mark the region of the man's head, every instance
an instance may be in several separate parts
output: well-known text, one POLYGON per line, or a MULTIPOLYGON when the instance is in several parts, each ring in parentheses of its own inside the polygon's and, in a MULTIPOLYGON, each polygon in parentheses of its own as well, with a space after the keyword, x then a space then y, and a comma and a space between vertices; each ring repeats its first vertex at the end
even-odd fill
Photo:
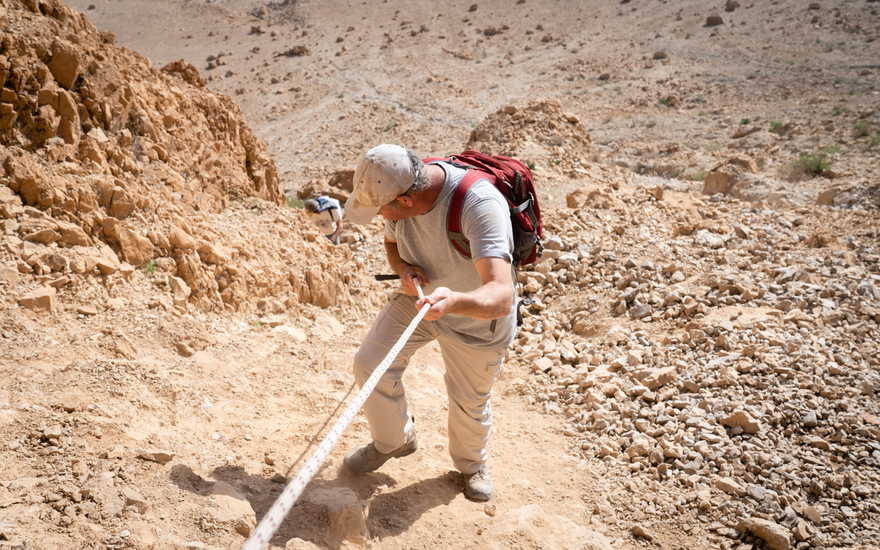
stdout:
POLYGON ((371 149, 364 154, 355 171, 353 182, 353 191, 345 206, 346 217, 353 222, 359 224, 367 223, 378 213, 389 219, 397 219, 408 216, 408 209, 413 207, 413 194, 420 192, 428 185, 423 164, 416 154, 400 145, 382 144, 371 149))
POLYGON ((319 210, 319 205, 317 200, 313 199, 309 199, 303 202, 303 206, 306 211, 313 213, 317 213, 319 210))

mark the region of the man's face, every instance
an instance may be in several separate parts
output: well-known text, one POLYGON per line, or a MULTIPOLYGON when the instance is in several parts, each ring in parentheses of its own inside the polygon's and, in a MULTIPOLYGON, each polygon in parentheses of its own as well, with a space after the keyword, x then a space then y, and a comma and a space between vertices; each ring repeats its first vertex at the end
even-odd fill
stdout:
POLYGON ((414 209, 414 202, 412 197, 407 194, 402 194, 380 208, 378 212, 385 220, 394 221, 414 216, 417 214, 414 209))

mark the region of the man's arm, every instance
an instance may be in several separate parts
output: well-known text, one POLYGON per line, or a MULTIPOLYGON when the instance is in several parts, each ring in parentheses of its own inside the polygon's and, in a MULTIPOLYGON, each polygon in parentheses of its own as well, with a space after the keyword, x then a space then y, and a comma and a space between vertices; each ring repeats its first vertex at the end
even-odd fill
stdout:
POLYGON ((488 320, 502 318, 509 314, 513 305, 514 290, 510 264, 506 259, 489 257, 477 259, 474 263, 481 280, 481 286, 469 292, 457 292, 444 287, 437 288, 433 293, 418 301, 416 305, 419 309, 425 303, 431 303, 432 307, 424 318, 434 320, 448 314, 455 314, 488 320))
POLYGON ((413 296, 417 295, 414 279, 418 280, 421 285, 427 284, 429 280, 422 268, 405 262, 400 256, 397 243, 386 238, 384 242, 385 246, 387 259, 392 270, 400 276, 402 291, 405 295, 413 296))

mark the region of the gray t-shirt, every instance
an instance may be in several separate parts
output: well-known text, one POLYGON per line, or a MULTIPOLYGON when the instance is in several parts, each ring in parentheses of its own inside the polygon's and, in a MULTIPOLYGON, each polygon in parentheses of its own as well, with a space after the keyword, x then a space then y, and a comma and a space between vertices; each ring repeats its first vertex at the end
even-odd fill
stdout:
MULTIPOLYGON (((483 284, 473 262, 481 258, 501 258, 512 264, 513 236, 508 205, 501 193, 488 181, 480 180, 472 185, 465 196, 461 217, 462 233, 469 240, 472 258, 466 258, 451 245, 447 230, 447 214, 453 193, 465 174, 465 170, 444 162, 437 162, 446 173, 444 185, 432 209, 425 214, 396 221, 386 221, 385 232, 386 239, 397 243, 399 254, 404 261, 422 268, 430 280, 429 284, 423 289, 426 295, 441 286, 462 292, 472 291, 483 284)), ((511 295, 511 312, 505 317, 494 321, 477 319, 459 315, 447 315, 434 322, 439 330, 454 335, 466 344, 485 349, 506 348, 515 336, 516 321, 515 296, 511 295)))

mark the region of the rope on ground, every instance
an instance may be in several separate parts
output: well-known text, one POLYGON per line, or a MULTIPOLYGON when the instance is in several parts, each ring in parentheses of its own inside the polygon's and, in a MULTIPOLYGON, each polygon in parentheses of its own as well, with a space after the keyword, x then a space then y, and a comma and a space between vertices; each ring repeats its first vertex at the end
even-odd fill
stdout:
MULTIPOLYGON (((376 368, 353 400, 326 435, 317 448, 297 474, 287 485, 244 544, 241 550, 264 550, 302 493, 308 483, 318 470, 356 414, 372 392, 381 377, 389 367, 432 305, 425 303, 383 360, 376 368)), ((418 287, 419 296, 423 297, 422 289, 418 287)))

